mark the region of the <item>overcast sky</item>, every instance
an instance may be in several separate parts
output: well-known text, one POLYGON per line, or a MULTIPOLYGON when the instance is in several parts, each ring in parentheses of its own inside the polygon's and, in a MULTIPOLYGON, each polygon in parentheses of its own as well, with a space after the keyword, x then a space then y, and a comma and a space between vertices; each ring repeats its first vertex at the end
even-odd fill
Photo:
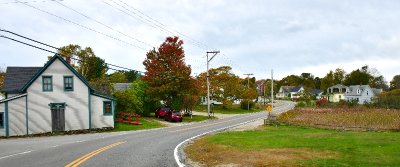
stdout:
MULTIPOLYGON (((198 1, 190 0, 67 0, 54 2, 49 0, 20 0, 25 4, 10 0, 0 0, 0 28, 9 30, 58 47, 73 44, 92 48, 98 56, 104 59, 109 63, 144 71, 143 61, 148 50, 161 44, 167 36, 180 36, 185 42, 186 63, 191 65, 194 74, 206 71, 206 51, 218 50, 222 52, 212 60, 210 66, 217 67, 224 65, 232 66, 234 73, 244 78, 244 73, 252 73, 259 79, 270 77, 270 70, 274 69, 275 78, 279 79, 292 74, 299 75, 303 72, 308 72, 322 78, 328 72, 337 68, 342 68, 348 73, 366 64, 377 69, 389 82, 395 74, 400 74, 400 0, 373 1, 359 0, 348 1, 334 0, 330 1, 294 0, 289 1, 281 0, 204 0, 198 1)), ((42 66, 51 54, 40 50, 0 38, 0 66, 42 66)), ((0 32, 0 34, 19 39, 11 34, 0 32)))

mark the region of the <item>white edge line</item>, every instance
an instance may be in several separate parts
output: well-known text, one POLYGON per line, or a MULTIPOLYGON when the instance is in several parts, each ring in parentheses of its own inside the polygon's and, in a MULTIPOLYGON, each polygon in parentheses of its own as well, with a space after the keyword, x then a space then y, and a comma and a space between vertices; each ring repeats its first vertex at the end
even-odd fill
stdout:
MULTIPOLYGON (((233 128, 234 127, 238 126, 252 122, 253 122, 260 119, 267 118, 265 117, 260 117, 262 118, 258 118, 244 122, 237 124, 226 127, 221 128, 214 130, 206 132, 203 133, 190 138, 185 140, 177 145, 174 150, 174 157, 176 162, 179 167, 185 167, 185 164, 181 162, 181 160, 179 156, 179 151, 178 153, 179 147, 180 147, 185 143, 196 138, 203 136, 207 134, 215 132, 222 131, 233 128)), ((288 106, 291 104, 289 103, 290 104, 286 106, 288 106)))
POLYGON ((32 150, 28 150, 30 151, 27 151, 19 153, 9 155, 2 157, 0 157, 0 160, 3 159, 18 155, 26 154, 32 152, 32 150))
POLYGON ((180 147, 185 143, 196 138, 203 136, 207 134, 215 132, 222 131, 233 128, 234 127, 238 126, 252 122, 266 117, 261 117, 263 118, 258 118, 244 122, 237 124, 226 127, 221 128, 214 130, 206 132, 203 133, 190 138, 185 140, 177 145, 174 150, 174 156, 175 160, 179 167, 183 167, 186 165, 182 163, 180 158, 179 157, 179 152, 178 154, 179 147, 180 147))

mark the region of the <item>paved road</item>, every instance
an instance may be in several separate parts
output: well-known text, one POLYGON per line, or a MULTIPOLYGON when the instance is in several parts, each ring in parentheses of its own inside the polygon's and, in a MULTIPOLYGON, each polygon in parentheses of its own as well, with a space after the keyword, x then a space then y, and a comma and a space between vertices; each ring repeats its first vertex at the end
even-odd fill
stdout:
MULTIPOLYGON (((130 167, 147 166, 151 167, 166 166, 177 166, 174 156, 174 149, 178 144, 187 139, 200 134, 218 129, 234 125, 251 120, 263 118, 267 116, 266 112, 258 112, 260 113, 246 114, 240 116, 202 122, 183 126, 171 127, 157 129, 138 131, 90 134, 66 136, 40 137, 35 138, 9 139, 0 140, 0 167, 45 167, 68 166, 85 166, 89 167, 96 166, 105 166, 109 167, 116 166, 121 167, 125 166, 130 167)), ((275 112, 280 113, 289 110, 294 104, 290 102, 281 102, 284 104, 274 109, 275 112)))

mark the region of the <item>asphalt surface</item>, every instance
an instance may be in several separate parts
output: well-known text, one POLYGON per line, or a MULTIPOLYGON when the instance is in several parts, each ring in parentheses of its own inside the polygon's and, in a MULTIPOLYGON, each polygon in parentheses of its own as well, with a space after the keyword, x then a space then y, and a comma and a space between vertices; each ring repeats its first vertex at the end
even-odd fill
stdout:
MULTIPOLYGON (((174 156, 174 149, 180 143, 194 136, 211 131, 235 125, 251 120, 259 119, 267 117, 267 111, 250 114, 245 114, 238 116, 222 119, 205 121, 188 125, 148 130, 124 132, 89 134, 65 136, 39 137, 34 138, 4 139, 0 140, 0 167, 46 167, 69 166, 88 166, 86 167, 98 166, 139 167, 178 166, 174 156)), ((288 102, 281 102, 283 104, 275 108, 273 112, 281 113, 293 108, 294 103, 288 102)))

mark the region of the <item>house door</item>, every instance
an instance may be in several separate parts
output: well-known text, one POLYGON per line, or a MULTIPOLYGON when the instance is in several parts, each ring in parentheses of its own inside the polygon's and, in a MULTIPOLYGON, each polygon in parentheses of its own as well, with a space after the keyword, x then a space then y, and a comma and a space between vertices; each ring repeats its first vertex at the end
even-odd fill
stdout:
POLYGON ((51 110, 52 126, 52 132, 57 132, 64 131, 65 129, 65 103, 50 103, 51 110))

